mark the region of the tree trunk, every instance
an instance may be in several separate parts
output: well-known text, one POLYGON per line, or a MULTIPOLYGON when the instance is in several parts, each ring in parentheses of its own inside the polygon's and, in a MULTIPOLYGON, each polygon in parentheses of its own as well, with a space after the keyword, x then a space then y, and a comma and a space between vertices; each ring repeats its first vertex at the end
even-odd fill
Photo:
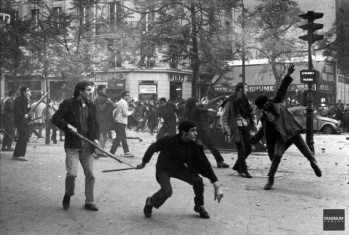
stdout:
POLYGON ((191 5, 192 30, 192 49, 193 51, 191 68, 192 66, 192 97, 197 98, 197 82, 199 74, 199 70, 200 66, 199 61, 198 42, 197 37, 197 29, 196 20, 195 9, 195 5, 193 2, 191 5))

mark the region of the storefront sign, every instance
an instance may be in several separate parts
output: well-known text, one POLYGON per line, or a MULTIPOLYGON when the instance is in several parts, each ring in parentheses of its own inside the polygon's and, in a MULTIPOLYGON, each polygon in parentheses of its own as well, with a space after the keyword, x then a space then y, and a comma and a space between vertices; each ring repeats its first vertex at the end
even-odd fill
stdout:
POLYGON ((184 75, 180 74, 171 74, 170 77, 170 82, 183 82, 184 80, 184 75))
POLYGON ((107 87, 108 86, 108 82, 100 81, 95 81, 93 82, 95 86, 104 85, 107 87))
POLYGON ((140 94, 156 94, 157 92, 157 86, 155 85, 139 85, 140 94))
POLYGON ((10 24, 11 22, 11 18, 10 14, 5 13, 1 12, 0 13, 0 23, 10 24))
POLYGON ((253 86, 249 85, 248 87, 248 91, 250 92, 259 91, 267 91, 265 92, 271 91, 275 91, 275 86, 273 85, 267 85, 253 86))

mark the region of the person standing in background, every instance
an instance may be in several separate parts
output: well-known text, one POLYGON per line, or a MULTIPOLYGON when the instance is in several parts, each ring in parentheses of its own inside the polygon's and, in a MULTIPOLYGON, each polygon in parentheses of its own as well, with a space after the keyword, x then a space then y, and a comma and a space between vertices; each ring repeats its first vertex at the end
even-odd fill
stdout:
POLYGON ((16 97, 16 98, 14 102, 14 123, 17 128, 17 132, 18 138, 13 155, 13 159, 16 160, 24 161, 28 161, 28 160, 25 156, 26 152, 28 136, 28 120, 30 117, 28 113, 29 111, 29 101, 31 94, 31 90, 26 86, 21 86, 19 92, 20 90, 20 96, 16 97))
POLYGON ((129 111, 128 102, 130 99, 130 92, 128 91, 123 91, 121 94, 121 98, 119 102, 118 101, 117 106, 114 110, 113 115, 114 118, 113 129, 116 133, 116 137, 113 141, 110 151, 111 154, 115 154, 116 151, 120 144, 120 142, 122 142, 122 146, 124 151, 125 157, 134 157, 134 154, 130 153, 129 150, 126 137, 126 129, 125 131, 128 121, 128 117, 133 114, 133 111, 129 111))
POLYGON ((54 106, 53 101, 52 99, 49 99, 49 102, 48 109, 46 105, 42 112, 43 122, 44 123, 46 123, 46 116, 48 111, 48 125, 49 126, 45 127, 49 129, 49 132, 50 134, 52 129, 52 134, 50 139, 52 140, 54 144, 57 144, 57 128, 56 126, 52 124, 52 117, 57 110, 54 106))
MULTIPOLYGON (((97 114, 97 119, 99 126, 99 132, 100 130, 99 137, 100 146, 103 150, 104 149, 107 138, 107 132, 111 129, 112 121, 112 114, 114 106, 113 103, 109 97, 107 96, 106 91, 107 90, 106 86, 102 84, 97 87, 97 95, 94 99, 94 101, 93 101, 96 106, 97 114)), ((101 157, 105 155, 101 152, 102 151, 97 150, 96 149, 97 156, 101 157)))
POLYGON ((15 150, 11 147, 12 145, 12 141, 13 141, 15 137, 14 122, 14 112, 13 112, 16 93, 17 92, 13 90, 9 90, 9 95, 4 101, 1 117, 1 119, 3 126, 5 130, 5 134, 3 138, 3 141, 1 151, 13 151, 15 150))

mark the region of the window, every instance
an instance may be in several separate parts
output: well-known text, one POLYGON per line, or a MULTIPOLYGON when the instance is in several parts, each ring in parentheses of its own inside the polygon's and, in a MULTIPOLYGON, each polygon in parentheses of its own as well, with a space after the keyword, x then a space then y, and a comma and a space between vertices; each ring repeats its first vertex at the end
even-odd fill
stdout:
POLYGON ((116 67, 121 67, 121 61, 122 63, 121 58, 121 52, 119 49, 116 54, 116 67))
POLYGON ((35 31, 37 31, 39 24, 38 25, 39 21, 38 23, 39 18, 38 20, 39 14, 39 9, 32 9, 31 12, 31 16, 33 20, 34 26, 36 27, 35 31))
POLYGON ((113 30, 115 28, 113 27, 121 22, 122 22, 122 7, 120 1, 117 1, 109 3, 110 19, 110 25, 113 30))
POLYGON ((62 7, 53 7, 52 10, 53 12, 58 14, 58 13, 62 12, 62 7))

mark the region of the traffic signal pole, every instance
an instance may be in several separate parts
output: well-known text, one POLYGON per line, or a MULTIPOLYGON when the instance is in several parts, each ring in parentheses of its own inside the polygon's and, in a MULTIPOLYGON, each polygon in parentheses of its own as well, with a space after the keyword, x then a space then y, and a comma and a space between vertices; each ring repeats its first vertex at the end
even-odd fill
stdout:
MULTIPOLYGON (((312 33, 316 30, 323 28, 323 24, 315 24, 314 21, 316 19, 323 18, 323 13, 317 13, 312 11, 308 11, 307 13, 299 15, 302 18, 308 20, 308 24, 300 26, 300 28, 308 31, 307 35, 301 36, 299 38, 308 42, 308 70, 315 70, 312 63, 311 46, 315 41, 323 39, 323 35, 319 35, 312 33)), ((307 106, 306 111, 307 115, 306 126, 306 142, 312 152, 315 153, 314 145, 313 126, 314 109, 315 110, 313 103, 313 85, 315 81, 307 82, 308 88, 307 106)))

